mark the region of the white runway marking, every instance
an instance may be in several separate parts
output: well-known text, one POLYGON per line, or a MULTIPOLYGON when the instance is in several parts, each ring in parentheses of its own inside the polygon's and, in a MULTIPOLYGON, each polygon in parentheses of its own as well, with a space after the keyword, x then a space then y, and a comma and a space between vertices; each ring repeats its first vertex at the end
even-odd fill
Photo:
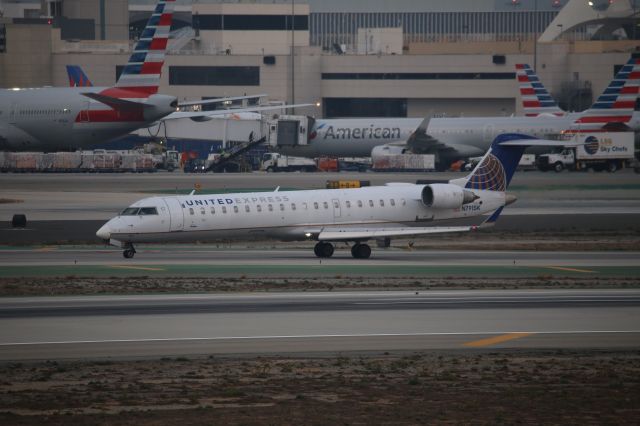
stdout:
POLYGON ((498 335, 523 333, 547 335, 588 334, 629 334, 640 333, 640 330, 588 330, 542 331, 527 330, 523 331, 484 331, 462 332, 439 332, 417 333, 343 334, 292 335, 247 336, 205 337, 165 338, 139 339, 86 340, 68 341, 15 342, 0 343, 0 347, 15 346, 40 345, 88 344, 111 343, 140 343, 194 341, 250 340, 300 339, 329 338, 386 337, 418 337, 441 336, 457 336, 498 335))

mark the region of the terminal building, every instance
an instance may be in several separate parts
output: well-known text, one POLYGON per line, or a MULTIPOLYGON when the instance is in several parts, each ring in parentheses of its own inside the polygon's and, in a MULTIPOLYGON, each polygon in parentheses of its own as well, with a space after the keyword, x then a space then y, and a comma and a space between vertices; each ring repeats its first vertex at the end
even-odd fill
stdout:
MULTIPOLYGON (((295 112, 327 118, 350 117, 501 116, 521 113, 514 68, 518 62, 533 65, 545 85, 567 111, 586 109, 638 46, 634 2, 630 0, 455 0, 446 2, 362 0, 178 0, 170 44, 160 91, 186 100, 268 92, 270 100, 291 103, 316 103, 320 106, 295 112), (564 8, 579 7, 579 12, 563 13, 564 8)), ((68 86, 65 65, 81 65, 95 85, 113 85, 152 9, 156 0, 3 0, 0 22, 0 87, 68 86)))

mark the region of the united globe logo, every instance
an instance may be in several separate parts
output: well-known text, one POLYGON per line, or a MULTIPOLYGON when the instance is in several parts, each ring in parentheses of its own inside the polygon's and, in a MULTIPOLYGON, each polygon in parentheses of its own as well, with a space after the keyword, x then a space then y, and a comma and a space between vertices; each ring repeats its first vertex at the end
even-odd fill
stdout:
POLYGON ((506 191, 506 176, 504 168, 501 162, 492 154, 488 154, 480 165, 476 169, 464 188, 481 190, 502 191, 506 191))
POLYGON ((585 139, 584 151, 585 150, 589 155, 593 155, 597 153, 599 149, 599 143, 598 139, 594 136, 590 136, 585 139))

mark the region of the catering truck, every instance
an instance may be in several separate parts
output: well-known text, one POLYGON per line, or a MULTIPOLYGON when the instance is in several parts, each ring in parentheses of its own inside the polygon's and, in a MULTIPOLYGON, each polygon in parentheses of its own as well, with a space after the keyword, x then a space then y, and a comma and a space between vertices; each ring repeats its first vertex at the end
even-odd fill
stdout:
POLYGON ((599 171, 606 170, 612 173, 624 167, 634 158, 634 132, 602 132, 600 133, 578 134, 572 136, 571 140, 578 140, 584 144, 573 148, 564 148, 561 152, 538 155, 537 166, 541 171, 553 170, 560 172, 565 169, 574 170, 590 170, 599 171))

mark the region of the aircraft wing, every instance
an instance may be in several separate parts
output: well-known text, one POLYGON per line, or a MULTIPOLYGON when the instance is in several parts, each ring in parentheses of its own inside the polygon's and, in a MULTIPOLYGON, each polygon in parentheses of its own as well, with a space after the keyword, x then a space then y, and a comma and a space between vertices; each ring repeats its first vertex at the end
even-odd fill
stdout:
POLYGON ((332 228, 326 231, 322 230, 318 235, 317 239, 320 241, 349 241, 390 237, 409 237, 430 234, 445 233, 466 232, 478 229, 478 226, 453 226, 449 227, 407 227, 359 229, 349 228, 342 229, 338 228, 332 228))
POLYGON ((233 97, 219 98, 203 100, 193 101, 179 102, 177 107, 182 107, 199 105, 203 105, 219 103, 228 102, 239 100, 259 98, 269 96, 266 94, 258 94, 256 95, 241 96, 233 97))
POLYGON ((447 149, 446 145, 441 142, 427 133, 428 126, 431 119, 431 115, 423 120, 420 124, 407 140, 406 144, 412 152, 420 154, 428 153, 432 153, 437 150, 447 149))
POLYGON ((185 118, 189 118, 195 121, 208 121, 218 116, 237 113, 279 110, 312 106, 314 104, 296 104, 292 105, 275 105, 259 106, 243 108, 220 110, 197 112, 175 112, 163 118, 162 121, 167 120, 172 120, 185 118))

